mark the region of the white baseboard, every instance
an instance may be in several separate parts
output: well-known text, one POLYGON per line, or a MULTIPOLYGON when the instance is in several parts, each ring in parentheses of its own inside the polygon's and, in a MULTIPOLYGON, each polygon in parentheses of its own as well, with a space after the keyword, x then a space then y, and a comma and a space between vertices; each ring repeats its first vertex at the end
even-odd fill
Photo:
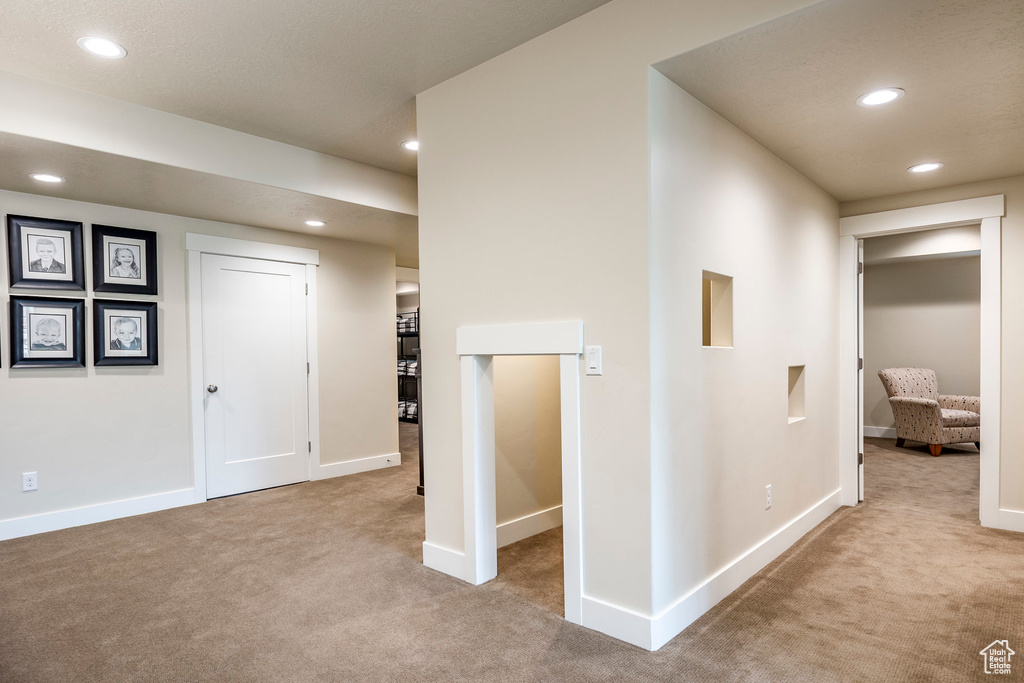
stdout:
POLYGON ((497 547, 502 547, 562 525, 562 505, 554 507, 497 525, 497 547))
POLYGON ((998 527, 1001 529, 1019 532, 1024 532, 1024 511, 1020 511, 1005 509, 1000 509, 998 515, 998 527))
POLYGON ((323 464, 313 469, 311 479, 314 481, 360 473, 388 467, 399 466, 401 462, 401 453, 392 453, 336 463, 323 464))
POLYGON ((0 521, 0 540, 5 540, 126 517, 154 512, 196 503, 194 489, 190 488, 180 490, 70 509, 45 513, 0 521))
POLYGON ((615 638, 648 650, 657 649, 652 646, 652 617, 584 595, 582 599, 582 625, 615 638))
POLYGON ((657 650, 781 554, 841 506, 841 488, 833 492, 746 552, 672 605, 653 617, 643 615, 587 596, 583 596, 583 625, 611 636, 649 650, 657 650))
POLYGON ((465 556, 463 552, 456 551, 432 544, 428 542, 423 542, 423 564, 430 568, 460 579, 465 581, 465 556))
POLYGON ((865 437, 888 438, 896 438, 896 429, 894 428, 868 426, 864 426, 863 429, 865 437))

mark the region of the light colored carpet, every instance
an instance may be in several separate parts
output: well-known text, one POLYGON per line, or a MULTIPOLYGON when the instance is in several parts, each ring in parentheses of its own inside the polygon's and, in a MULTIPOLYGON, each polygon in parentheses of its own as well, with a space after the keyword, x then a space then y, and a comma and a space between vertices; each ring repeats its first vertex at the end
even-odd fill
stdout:
POLYGON ((276 489, 158 513, 0 543, 0 681, 627 681, 984 681, 979 650, 993 640, 1006 638, 1019 653, 1010 681, 1024 676, 1024 534, 986 530, 977 524, 977 456, 971 447, 933 459, 920 449, 897 449, 874 439, 867 448, 867 503, 840 510, 660 651, 652 654, 561 620, 560 539, 556 530, 501 550, 500 579, 476 588, 421 566, 424 503, 414 494, 417 477, 412 426, 403 425, 403 467, 276 489))

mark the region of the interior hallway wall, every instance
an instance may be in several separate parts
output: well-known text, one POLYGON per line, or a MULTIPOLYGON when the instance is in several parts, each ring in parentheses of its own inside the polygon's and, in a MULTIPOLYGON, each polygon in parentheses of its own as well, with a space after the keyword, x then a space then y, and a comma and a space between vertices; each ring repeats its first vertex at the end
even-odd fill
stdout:
MULTIPOLYGON (((1024 298, 1018 295, 1024 291, 1024 269, 1019 266, 1024 260, 1024 175, 1009 178, 867 200, 843 203, 840 208, 842 217, 999 194, 1005 195, 1006 214, 1002 221, 1002 336, 1001 401, 1000 508, 1024 512, 1024 421, 1018 417, 1024 413, 1024 344, 1024 298)), ((982 405, 982 415, 987 415, 982 405)))
POLYGON ((980 256, 904 261, 866 265, 864 275, 864 425, 878 429, 894 429, 895 425, 885 390, 877 374, 880 369, 892 367, 921 367, 936 370, 941 393, 976 396, 980 393, 980 256))
MULTIPOLYGON (((92 287, 90 222, 157 231, 159 261, 159 365, 155 367, 92 367, 92 302, 86 304, 86 368, 76 369, 10 369, 8 305, 0 318, 0 485, 0 520, 186 489, 193 487, 187 352, 185 232, 190 232, 319 249, 321 263, 317 275, 322 460, 324 464, 398 452, 395 364, 395 263, 393 250, 382 247, 0 190, 0 214, 18 214, 85 222, 87 285, 92 287), (21 472, 38 471, 39 491, 21 492, 21 472)), ((86 298, 86 292, 26 290, 9 291, 5 239, 0 246, 4 304, 12 296, 29 295, 86 298)), ((101 294, 101 298, 134 298, 129 295, 101 294)))
POLYGON ((741 0, 725 3, 708 0, 616 0, 417 96, 421 298, 428 315, 423 326, 425 417, 423 426, 426 472, 426 542, 445 555, 447 568, 459 568, 465 544, 464 533, 460 362, 455 347, 456 329, 462 326, 557 321, 583 321, 585 343, 603 345, 604 376, 580 378, 584 594, 596 609, 620 610, 617 614, 651 615, 650 338, 648 256, 649 193, 648 118, 648 65, 808 5, 809 0, 741 0))
POLYGON ((495 461, 497 525, 505 524, 561 505, 561 453, 560 364, 558 356, 494 356, 495 461))
MULTIPOLYGON (((829 195, 659 73, 651 69, 651 258, 652 512, 654 519, 654 610, 667 609, 838 490, 838 205, 829 195), (732 347, 702 347, 702 274, 704 270, 732 277, 732 347), (789 366, 804 366, 804 420, 789 420, 789 366), (772 509, 765 509, 765 486, 773 488, 772 509)), ((838 498, 823 515, 838 507, 838 498)))

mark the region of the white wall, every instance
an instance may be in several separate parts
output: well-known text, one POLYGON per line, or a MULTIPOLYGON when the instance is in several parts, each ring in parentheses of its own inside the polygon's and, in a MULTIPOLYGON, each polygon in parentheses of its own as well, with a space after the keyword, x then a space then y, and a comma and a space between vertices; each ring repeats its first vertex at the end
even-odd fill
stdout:
POLYGON ((653 63, 807 5, 807 0, 738 0, 729 4, 704 0, 616 0, 418 96, 420 260, 424 325, 424 442, 426 465, 426 535, 428 543, 458 553, 464 550, 460 370, 454 334, 459 326, 573 320, 583 321, 585 343, 603 345, 604 376, 583 378, 581 385, 584 595, 623 613, 651 615, 650 336, 648 262, 648 66, 653 63))
MULTIPOLYGON (((20 214, 85 222, 86 268, 91 271, 89 228, 90 222, 157 231, 159 259, 159 367, 92 367, 91 300, 86 301, 86 369, 10 369, 8 305, 0 318, 0 344, 3 367, 0 380, 0 521, 8 519, 191 488, 192 466, 186 336, 186 271, 185 232, 193 232, 319 249, 321 265, 318 271, 318 303, 322 463, 330 463, 398 452, 394 356, 394 252, 387 248, 32 195, 0 191, 0 214, 20 214), (21 492, 21 472, 39 471, 39 491, 21 492)), ((27 290, 8 291, 7 268, 3 266, 3 302, 14 296, 47 293, 27 290)), ((67 291, 52 295, 84 299, 87 294, 67 291)), ((7 262, 6 239, 0 247, 0 261, 7 262)))
POLYGON ((1017 294, 1024 291, 1024 268, 1018 267, 1024 260, 1024 175, 1016 177, 841 204, 841 215, 849 216, 984 196, 1003 194, 1006 199, 1006 215, 1002 220, 1002 341, 1000 491, 999 505, 1001 509, 1024 512, 1024 430, 1024 421, 1018 417, 1024 413, 1024 347, 1020 341, 1024 336, 1024 298, 1017 294))
POLYGON ((496 500, 497 523, 501 525, 561 505, 561 441, 559 356, 495 356, 493 360, 496 500))
POLYGON ((419 305, 419 293, 410 293, 408 294, 402 294, 397 296, 397 313, 404 313, 415 312, 419 305))
POLYGON ((838 489, 838 205, 831 197, 656 71, 651 70, 651 271, 652 513, 654 520, 653 605, 655 612, 669 607, 838 489), (733 277, 733 348, 702 348, 702 269, 733 277), (804 365, 806 419, 792 424, 788 420, 789 366, 804 365), (773 507, 765 510, 765 485, 773 486, 773 507))
POLYGON ((864 276, 864 425, 871 428, 892 429, 895 425, 885 390, 877 375, 880 369, 892 367, 925 367, 936 371, 941 393, 978 396, 980 391, 980 256, 903 261, 865 266, 864 276))

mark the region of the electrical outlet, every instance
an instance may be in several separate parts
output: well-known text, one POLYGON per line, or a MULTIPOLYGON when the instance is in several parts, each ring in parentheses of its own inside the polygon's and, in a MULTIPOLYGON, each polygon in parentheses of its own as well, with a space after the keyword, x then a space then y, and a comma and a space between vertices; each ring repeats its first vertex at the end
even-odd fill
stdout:
POLYGON ((34 491, 38 489, 38 476, 37 472, 28 472, 23 474, 23 492, 34 491))
POLYGON ((767 510, 772 507, 772 485, 768 484, 765 488, 765 509, 767 510))

